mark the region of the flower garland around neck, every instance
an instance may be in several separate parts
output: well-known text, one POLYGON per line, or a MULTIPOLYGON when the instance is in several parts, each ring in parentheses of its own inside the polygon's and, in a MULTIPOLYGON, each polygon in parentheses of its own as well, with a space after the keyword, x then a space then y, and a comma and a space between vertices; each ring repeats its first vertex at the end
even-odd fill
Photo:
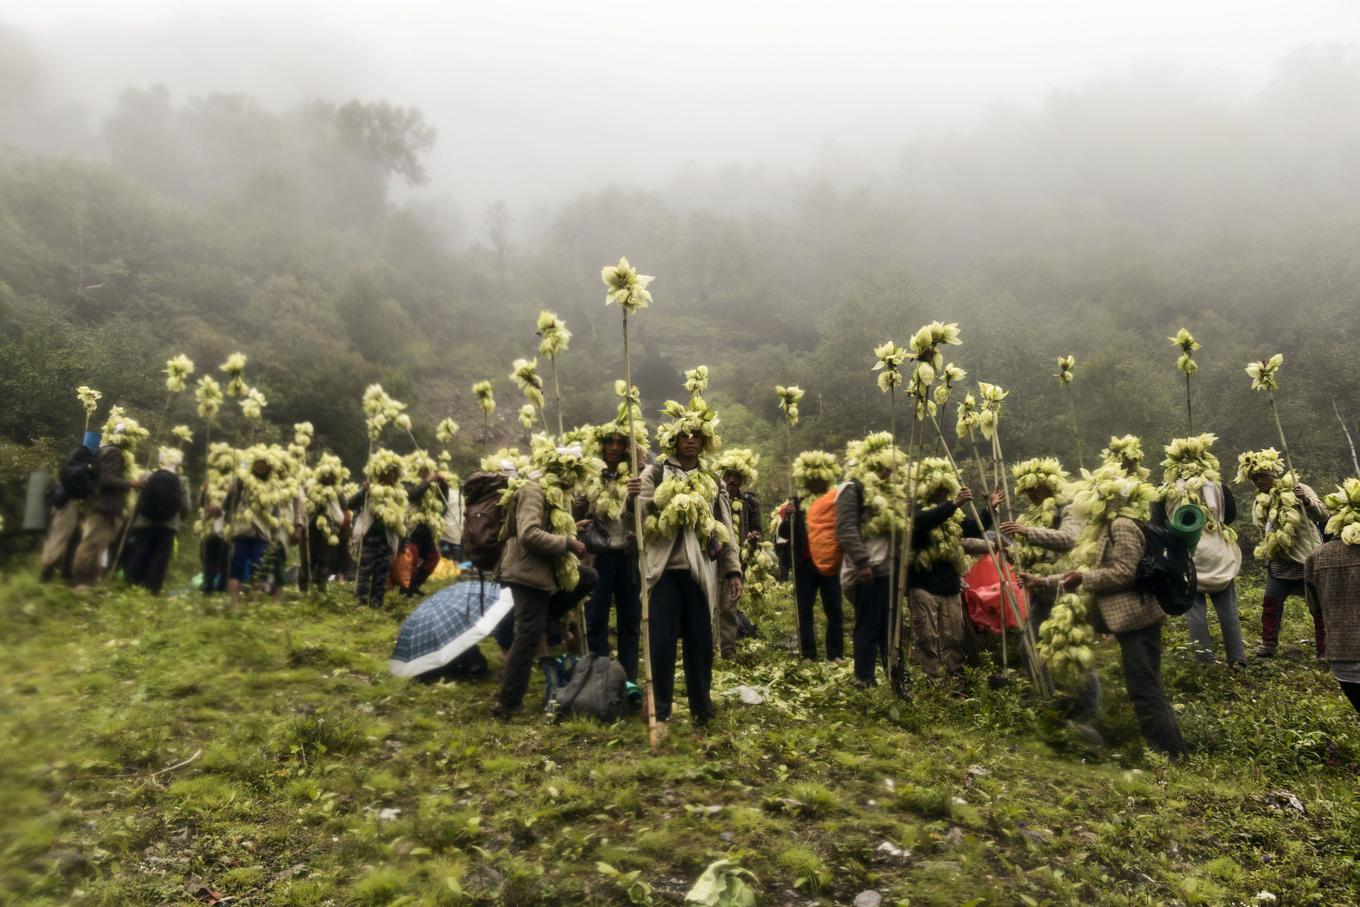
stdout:
MULTIPOLYGON (((912 563, 912 569, 925 571, 937 564, 948 563, 960 576, 967 572, 970 562, 962 547, 964 513, 961 508, 956 508, 949 518, 929 531, 927 546, 915 551, 912 563)), ((930 502, 943 490, 951 501, 960 489, 960 483, 952 466, 944 458, 928 457, 914 463, 911 468, 912 488, 918 509, 935 506, 930 502)))
POLYGON ((1159 493, 1169 518, 1179 508, 1188 504, 1196 506, 1203 510, 1206 518, 1204 532, 1218 534, 1230 545, 1237 541, 1237 532, 1215 519, 1203 499, 1203 488, 1210 484, 1221 484, 1220 463, 1209 447, 1218 439, 1211 432, 1195 436, 1173 439, 1165 448, 1163 480, 1159 493))
POLYGON ((385 476, 395 475, 401 477, 404 465, 404 457, 383 447, 374 453, 365 469, 365 475, 368 481, 366 506, 375 519, 380 522, 386 531, 401 537, 406 535, 409 501, 407 493, 398 480, 388 484, 380 480, 385 476))
POLYGON ((1325 496, 1324 503, 1330 515, 1326 530, 1329 534, 1338 536, 1347 545, 1360 545, 1360 478, 1351 477, 1345 480, 1334 493, 1325 496))
POLYGON ((894 533, 901 534, 906 528, 905 454, 899 449, 893 450, 891 435, 885 431, 848 443, 846 453, 847 479, 859 483, 863 489, 862 504, 866 516, 861 520, 861 536, 867 539, 886 537, 894 533))
POLYGON ((256 445, 243 452, 237 475, 242 490, 233 517, 233 533, 238 535, 248 532, 252 527, 270 535, 283 526, 280 509, 296 500, 298 491, 295 463, 283 449, 275 445, 256 445), (270 466, 267 474, 262 477, 255 474, 254 465, 261 462, 270 466))
POLYGON ((195 527, 201 536, 212 532, 213 518, 208 517, 206 512, 208 508, 223 508, 237 470, 242 453, 225 443, 217 442, 211 444, 207 456, 206 469, 202 494, 203 507, 195 527))
MULTIPOLYGON (((546 528, 550 533, 572 539, 577 538, 576 522, 572 513, 573 498, 578 489, 588 488, 597 477, 603 462, 582 452, 581 445, 556 447, 544 439, 534 450, 530 474, 513 477, 501 497, 502 507, 508 508, 515 494, 530 483, 536 483, 544 496, 546 528)), ((580 579, 580 560, 569 551, 553 559, 554 575, 560 590, 569 591, 576 589, 580 579)))
POLYGON ((1276 478, 1270 490, 1256 495, 1253 504, 1253 523, 1264 530, 1263 538, 1254 550, 1255 559, 1262 561, 1284 559, 1296 544, 1303 519, 1300 500, 1293 490, 1298 483, 1297 475, 1287 470, 1285 460, 1275 448, 1267 448, 1262 450, 1242 452, 1239 456, 1237 478, 1238 482, 1248 482, 1253 474, 1268 473, 1274 474, 1276 478))
POLYGON ((327 534, 327 544, 338 545, 340 525, 332 518, 332 512, 339 512, 342 506, 340 498, 349 473, 337 456, 327 453, 322 455, 316 466, 310 470, 310 475, 304 487, 306 505, 309 515, 314 517, 314 524, 317 529, 327 534))
POLYGON ((1119 437, 1111 437, 1109 445, 1100 452, 1103 465, 1116 465, 1127 475, 1140 479, 1148 479, 1150 470, 1141 465, 1144 458, 1141 441, 1137 436, 1130 434, 1119 437))
MULTIPOLYGON (((414 526, 425 526, 438 538, 443 531, 446 511, 446 503, 440 485, 432 480, 419 499, 411 504, 410 523, 414 526)), ((427 472, 431 474, 437 472, 437 463, 426 451, 417 450, 407 456, 405 465, 408 482, 417 483, 422 482, 421 475, 427 472)))
MULTIPOLYGON (((1069 476, 1056 458, 1033 458, 1017 464, 1012 468, 1017 496, 1033 489, 1042 489, 1048 493, 1039 505, 1030 502, 1016 520, 1023 525, 1050 530, 1057 526, 1062 508, 1070 503, 1065 492, 1069 476)), ((1066 552, 1043 548, 1028 541, 1025 535, 1017 535, 1007 549, 1008 557, 1019 570, 1041 576, 1056 574, 1066 562, 1066 552)))
POLYGON ((777 592, 780 584, 778 578, 778 560, 773 542, 762 541, 754 544, 747 558, 743 581, 745 589, 755 598, 763 600, 768 599, 777 592))
POLYGON ((810 483, 823 485, 828 489, 834 488, 841 474, 836 456, 830 452, 819 450, 808 450, 800 453, 794 460, 793 473, 797 493, 805 511, 811 506, 816 496, 809 488, 810 483))
MULTIPOLYGON (((1072 507, 1074 515, 1085 523, 1071 556, 1071 562, 1081 568, 1096 566, 1100 556, 1102 538, 1115 519, 1121 516, 1140 521, 1147 521, 1152 501, 1157 499, 1157 488, 1138 477, 1129 475, 1120 462, 1107 462, 1075 484, 1072 507)), ((1038 652, 1055 676, 1070 680, 1090 670, 1094 657, 1090 646, 1095 640, 1095 632, 1090 623, 1089 610, 1093 597, 1087 590, 1061 594, 1040 629, 1038 652)))
POLYGON ((731 540, 726 526, 714 516, 714 507, 719 495, 719 483, 709 464, 702 461, 697 468, 687 472, 682 469, 668 469, 663 480, 654 491, 651 514, 646 518, 645 527, 648 537, 660 540, 672 540, 685 530, 693 530, 700 543, 706 546, 715 540, 722 545, 731 540))

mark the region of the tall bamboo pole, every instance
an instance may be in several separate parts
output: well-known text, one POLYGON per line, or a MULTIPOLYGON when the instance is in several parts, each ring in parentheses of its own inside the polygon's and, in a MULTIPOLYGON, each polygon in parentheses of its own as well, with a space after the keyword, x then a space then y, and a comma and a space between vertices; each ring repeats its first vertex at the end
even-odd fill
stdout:
POLYGON ((1347 439, 1353 466, 1356 476, 1360 477, 1360 458, 1357 458, 1357 454, 1355 445, 1349 429, 1342 416, 1334 398, 1332 398, 1331 402, 1335 414, 1347 439))
POLYGON ((549 357, 552 371, 557 412, 558 434, 559 438, 565 433, 564 428, 564 422, 562 408, 562 400, 558 375, 556 356, 554 355, 549 357))
MULTIPOLYGON (((635 500, 633 510, 640 580, 641 616, 641 641, 643 652, 644 682, 644 695, 650 745, 654 750, 659 744, 660 728, 656 715, 650 630, 650 588, 648 583, 642 511, 641 506, 635 500)), ((628 414, 630 457, 633 477, 640 477, 641 473, 639 450, 636 441, 635 419, 632 398, 631 365, 628 324, 628 311, 626 306, 623 310, 623 341, 625 365, 625 404, 628 414)))
POLYGON ((801 509, 797 496, 794 469, 794 459, 792 437, 792 425, 786 413, 786 452, 789 462, 789 487, 790 491, 789 502, 789 550, 790 578, 793 595, 793 608, 796 633, 801 656, 802 629, 801 613, 798 600, 797 565, 799 550, 796 537, 797 524, 801 509))

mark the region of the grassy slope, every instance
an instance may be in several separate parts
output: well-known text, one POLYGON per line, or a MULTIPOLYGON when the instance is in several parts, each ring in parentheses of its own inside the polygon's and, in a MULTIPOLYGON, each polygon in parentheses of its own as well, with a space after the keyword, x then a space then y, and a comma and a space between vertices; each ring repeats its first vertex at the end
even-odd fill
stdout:
MULTIPOLYGON (((848 668, 795 666, 782 648, 761 641, 715 679, 719 691, 741 682, 771 687, 771 702, 752 708, 730 703, 702 740, 678 717, 659 753, 648 753, 640 721, 605 728, 588 722, 497 724, 486 717, 492 683, 430 687, 394 680, 383 669, 396 626, 393 616, 357 610, 346 598, 258 605, 242 618, 223 617, 196 595, 156 600, 123 591, 81 599, 22 575, 0 582, 5 641, 0 656, 0 903, 201 904, 184 887, 191 875, 244 905, 676 902, 710 859, 729 853, 758 875, 762 903, 847 903, 864 887, 909 904, 1081 904, 1248 903, 1263 890, 1287 904, 1356 904, 1360 724, 1326 674, 1299 647, 1238 677, 1191 662, 1180 626, 1168 635, 1167 676, 1196 757, 1175 769, 1141 754, 1111 644, 1101 648, 1110 750, 1095 758, 1080 751, 1034 702, 1024 684, 959 701, 923 688, 910 705, 849 687, 848 668), (150 775, 202 749, 191 765, 154 777, 150 775), (901 859, 877 851, 885 840, 908 851, 901 859)), ((789 624, 788 612, 762 608, 756 616, 766 631, 789 624)), ((1297 601, 1286 625, 1287 641, 1309 633, 1297 601)), ((1253 637, 1260 590, 1247 589, 1248 637, 1253 637)))

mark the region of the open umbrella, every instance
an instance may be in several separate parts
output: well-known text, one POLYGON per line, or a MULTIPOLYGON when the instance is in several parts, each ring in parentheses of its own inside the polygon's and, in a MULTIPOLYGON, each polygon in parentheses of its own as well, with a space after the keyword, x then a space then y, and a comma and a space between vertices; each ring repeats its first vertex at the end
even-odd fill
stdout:
POLYGON ((406 619, 400 628, 388 668, 395 676, 412 677, 442 668, 492 633, 497 624, 514 608, 509 588, 487 581, 467 581, 450 585, 429 596, 406 619))

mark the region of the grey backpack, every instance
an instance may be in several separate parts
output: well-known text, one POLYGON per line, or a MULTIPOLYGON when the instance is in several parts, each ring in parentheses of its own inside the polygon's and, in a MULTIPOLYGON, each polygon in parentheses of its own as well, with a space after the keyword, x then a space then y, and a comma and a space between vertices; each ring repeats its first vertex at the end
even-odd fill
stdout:
POLYGON ((568 682, 556 691, 556 715, 559 719, 571 716, 585 716, 610 723, 624 716, 628 709, 625 671, 619 662, 604 656, 585 655, 576 665, 568 682))

